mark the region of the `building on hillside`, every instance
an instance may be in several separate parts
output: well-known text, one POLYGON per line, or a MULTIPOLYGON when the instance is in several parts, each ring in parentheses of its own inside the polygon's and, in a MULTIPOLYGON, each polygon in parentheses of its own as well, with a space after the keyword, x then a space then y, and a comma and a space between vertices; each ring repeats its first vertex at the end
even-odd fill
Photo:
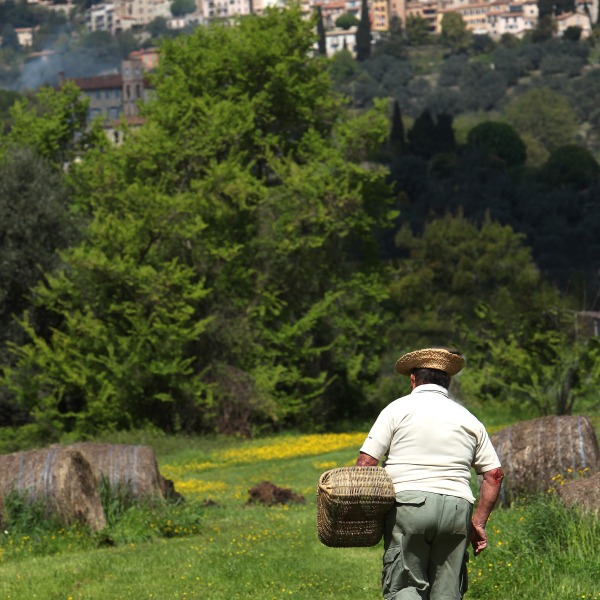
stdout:
POLYGON ((322 1, 314 2, 313 6, 313 10, 317 7, 321 6, 321 12, 325 29, 330 30, 335 28, 335 22, 338 17, 346 13, 346 4, 345 0, 333 0, 328 2, 322 1))
POLYGON ((378 31, 387 31, 389 27, 390 16, 389 11, 389 0, 372 0, 372 29, 378 31))
POLYGON ((171 7, 172 2, 165 0, 160 1, 156 1, 151 8, 152 10, 152 19, 159 17, 167 19, 172 18, 171 7))
POLYGON ((402 27, 405 27, 406 15, 407 0, 389 0, 389 5, 388 12, 390 20, 394 17, 398 17, 401 21, 402 27))
POLYGON ((138 51, 134 51, 129 54, 130 60, 137 60, 141 61, 145 72, 155 69, 158 63, 159 56, 157 52, 156 48, 148 48, 146 49, 142 49, 138 51))
MULTIPOLYGON (((88 113, 88 119, 92 120, 98 117, 102 117, 106 120, 117 120, 122 115, 127 116, 138 116, 138 102, 145 102, 149 99, 151 92, 148 83, 144 77, 143 63, 139 60, 122 60, 121 73, 116 73, 87 77, 79 77, 71 79, 79 88, 83 95, 90 98, 88 113)), ((59 88, 66 80, 62 71, 59 75, 59 88)))
POLYGON ((597 23, 599 14, 599 0, 575 0, 575 6, 576 12, 584 14, 589 15, 592 23, 597 23))
POLYGON ((124 8, 121 4, 109 3, 97 4, 86 10, 85 14, 86 28, 88 32, 102 31, 106 31, 113 35, 117 34, 130 29, 137 24, 137 19, 122 12, 124 8))
POLYGON ((562 14, 556 17, 558 28, 557 33, 558 37, 563 35, 567 28, 572 27, 577 27, 581 28, 581 39, 584 39, 590 36, 592 29, 590 18, 587 14, 579 12, 571 13, 562 14))
MULTIPOLYGON (((325 35, 326 39, 326 47, 327 55, 329 58, 346 47, 346 49, 351 52, 354 57, 356 54, 356 27, 353 27, 348 30, 338 29, 331 31, 326 31, 325 35)), ((318 50, 318 44, 315 42, 315 50, 318 50)))
POLYGON ((33 42, 33 36, 36 31, 40 28, 38 26, 34 28, 15 28, 15 32, 17 35, 19 43, 21 47, 32 46, 33 42))
POLYGON ((537 2, 530 0, 524 2, 512 2, 508 3, 500 2, 496 2, 492 4, 492 11, 488 13, 489 31, 490 35, 495 36, 501 36, 507 32, 520 38, 526 31, 530 31, 536 26, 538 19, 538 9, 537 2))
POLYGON ((466 4, 442 9, 437 12, 438 22, 438 30, 441 31, 441 21, 446 13, 454 12, 461 15, 465 23, 467 30, 474 34, 485 34, 489 32, 488 21, 488 15, 492 10, 491 3, 481 2, 466 4))
POLYGON ((355 15, 360 20, 360 16, 362 4, 361 0, 345 0, 345 5, 346 9, 345 12, 355 15))
POLYGON ((70 14, 71 10, 77 6, 69 1, 64 4, 56 4, 51 1, 44 1, 42 0, 38 2, 33 2, 43 6, 48 10, 55 12, 59 12, 61 11, 65 12, 66 17, 70 14))
POLYGON ((418 16, 428 21, 429 23, 429 33, 438 33, 438 21, 437 17, 438 5, 438 0, 427 0, 425 1, 414 1, 406 3, 406 17, 411 16, 418 16))

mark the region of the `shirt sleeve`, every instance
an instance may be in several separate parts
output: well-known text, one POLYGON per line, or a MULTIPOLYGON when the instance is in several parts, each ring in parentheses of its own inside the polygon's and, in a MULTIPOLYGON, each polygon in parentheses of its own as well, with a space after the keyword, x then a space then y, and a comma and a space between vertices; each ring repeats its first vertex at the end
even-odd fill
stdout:
POLYGON ((480 432, 478 438, 475 454, 472 465, 478 475, 482 474, 488 471, 501 467, 501 464, 488 434, 483 425, 481 423, 479 428, 480 432))
POLYGON ((370 431, 360 451, 369 455, 378 460, 380 460, 389 450, 391 444, 393 433, 388 412, 385 408, 380 414, 370 431))

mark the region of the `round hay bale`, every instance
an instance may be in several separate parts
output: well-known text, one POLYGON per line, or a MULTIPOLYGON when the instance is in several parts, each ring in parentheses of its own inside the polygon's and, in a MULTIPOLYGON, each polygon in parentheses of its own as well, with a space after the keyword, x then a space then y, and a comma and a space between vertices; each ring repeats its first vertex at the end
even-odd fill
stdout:
POLYGON ((502 490, 502 499, 506 504, 513 496, 528 493, 545 491, 559 485, 561 481, 582 476, 588 476, 600 471, 600 452, 597 439, 592 425, 586 416, 549 416, 519 423, 504 429, 491 436, 491 440, 497 452, 505 474, 505 478, 502 490))
POLYGON ((600 473, 590 477, 567 482, 563 485, 557 486, 557 492, 564 504, 568 507, 575 505, 579 507, 583 512, 592 511, 597 514, 600 509, 600 473))
POLYGON ((136 498, 144 498, 149 499, 157 497, 163 498, 164 496, 162 477, 159 472, 155 453, 151 447, 129 445, 85 442, 73 446, 84 453, 91 465, 99 486, 103 476, 113 491, 121 487, 136 498))
POLYGON ((96 481, 89 463, 83 454, 76 449, 68 447, 53 446, 49 448, 0 456, 0 492, 5 496, 13 491, 24 494, 32 501, 41 499, 47 501, 49 507, 57 512, 63 522, 70 524, 76 521, 89 524, 92 530, 96 531, 105 527, 105 519, 96 481))

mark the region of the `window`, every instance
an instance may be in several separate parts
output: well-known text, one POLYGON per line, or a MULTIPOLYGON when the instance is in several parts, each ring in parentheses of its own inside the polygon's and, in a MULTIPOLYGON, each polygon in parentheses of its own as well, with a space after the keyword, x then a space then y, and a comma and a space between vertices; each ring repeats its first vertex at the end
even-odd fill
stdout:
POLYGON ((127 85, 126 87, 126 91, 127 99, 130 99, 131 97, 130 85, 127 85))
POLYGON ((101 91, 97 91, 96 94, 96 99, 101 99, 101 91))
POLYGON ((138 75, 140 75, 140 69, 138 68, 135 69, 135 74, 138 75))
POLYGON ((120 98, 120 91, 121 90, 117 89, 115 91, 115 98, 120 98))
POLYGON ((141 97, 140 86, 139 84, 136 84, 136 98, 140 98, 141 97))
POLYGON ((119 133, 118 131, 114 131, 114 141, 117 145, 119 142, 119 133))
POLYGON ((105 93, 105 98, 108 99, 110 98, 110 90, 106 90, 105 93))
POLYGON ((129 77, 128 76, 130 75, 130 71, 127 67, 125 70, 125 76, 129 77))

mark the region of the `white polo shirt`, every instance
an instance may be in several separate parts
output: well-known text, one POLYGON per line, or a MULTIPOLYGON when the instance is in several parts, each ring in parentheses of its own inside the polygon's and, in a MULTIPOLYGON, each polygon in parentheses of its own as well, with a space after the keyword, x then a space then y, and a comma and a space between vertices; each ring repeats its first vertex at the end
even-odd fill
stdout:
POLYGON ((431 492, 464 498, 472 504, 475 500, 470 487, 472 466, 478 475, 501 466, 498 456, 482 423, 465 408, 449 398, 447 389, 433 384, 424 384, 415 388, 412 393, 389 404, 380 414, 360 450, 378 460, 387 455, 384 466, 393 480, 396 492, 414 490, 431 492))

